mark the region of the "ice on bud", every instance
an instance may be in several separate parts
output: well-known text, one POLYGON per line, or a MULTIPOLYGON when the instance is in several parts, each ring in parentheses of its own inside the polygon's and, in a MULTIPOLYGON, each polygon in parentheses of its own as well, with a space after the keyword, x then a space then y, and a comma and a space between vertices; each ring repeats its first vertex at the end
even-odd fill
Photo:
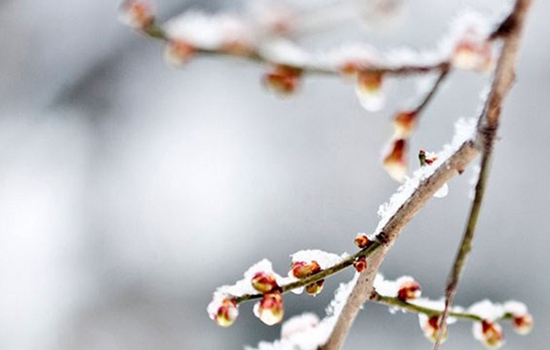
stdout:
POLYGON ((410 278, 403 278, 403 280, 400 284, 397 295, 398 298, 403 301, 418 299, 421 295, 421 287, 417 282, 410 278))
POLYGON ((324 280, 319 280, 319 281, 312 283, 306 286, 305 289, 306 293, 310 295, 315 296, 321 292, 323 288, 324 282, 324 280))
POLYGON ((183 40, 174 40, 170 41, 166 47, 164 56, 166 61, 170 64, 175 67, 181 67, 187 63, 195 53, 196 49, 194 46, 183 40))
POLYGON ((383 108, 385 100, 382 89, 383 77, 382 73, 370 71, 362 71, 358 73, 356 87, 356 93, 362 106, 367 110, 373 112, 379 111, 383 108))
POLYGON ((480 322, 475 322, 473 325, 473 332, 474 338, 481 342, 488 348, 493 349, 497 349, 501 347, 504 343, 504 336, 502 331, 502 327, 497 323, 484 320, 480 322))
POLYGON ((458 42, 454 49, 451 60, 452 65, 458 69, 469 70, 476 70, 481 72, 485 72, 491 69, 493 65, 493 58, 491 44, 487 41, 480 41, 464 39, 458 42))
MULTIPOLYGON (((427 338, 434 343, 437 339, 440 328, 439 326, 440 318, 439 316, 432 316, 430 317, 425 314, 421 313, 419 315, 419 320, 420 326, 426 338, 427 338)), ((441 340, 443 343, 447 338, 448 332, 448 328, 446 328, 441 340)))
POLYGON ((363 233, 359 233, 355 238, 354 242, 357 247, 361 249, 365 248, 370 242, 369 238, 363 233))
POLYGON ((284 65, 276 65, 271 71, 264 75, 263 80, 263 84, 271 91, 280 95, 285 96, 289 95, 295 92, 299 86, 301 81, 302 70, 298 68, 284 65))
POLYGON ((264 294, 260 302, 255 305, 254 309, 254 313, 261 321, 267 325, 273 325, 278 323, 282 321, 284 315, 283 298, 281 292, 275 292, 271 293, 264 294))
POLYGON ((418 112, 414 111, 405 111, 399 113, 395 116, 393 121, 394 131, 394 137, 397 138, 404 139, 409 137, 416 126, 418 112))
POLYGON ((529 334, 532 330, 534 321, 532 315, 528 313, 518 316, 513 315, 512 322, 513 330, 517 333, 523 335, 529 334))
POLYGON ((397 139, 392 141, 389 147, 389 149, 384 157, 383 164, 385 169, 392 178, 399 182, 403 182, 407 173, 406 154, 407 143, 405 139, 397 139))
POLYGON ((321 268, 317 261, 314 260, 309 263, 303 261, 299 261, 292 263, 291 268, 289 275, 300 279, 305 278, 319 272, 321 268))
POLYGON ((238 309, 235 300, 229 298, 225 298, 222 302, 213 318, 218 325, 222 327, 227 327, 233 324, 238 315, 238 309))
POLYGON ((365 256, 361 256, 361 257, 356 258, 353 264, 354 267, 357 272, 360 273, 363 271, 367 268, 367 261, 365 256))
POLYGON ((267 293, 271 292, 275 290, 279 287, 277 283, 275 275, 273 273, 261 272, 257 272, 253 277, 251 281, 252 286, 260 293, 267 293))
POLYGON ((153 4, 149 1, 145 0, 125 0, 121 5, 119 11, 119 19, 125 24, 133 28, 138 29, 143 29, 149 26, 153 23, 154 19, 154 8, 153 4))

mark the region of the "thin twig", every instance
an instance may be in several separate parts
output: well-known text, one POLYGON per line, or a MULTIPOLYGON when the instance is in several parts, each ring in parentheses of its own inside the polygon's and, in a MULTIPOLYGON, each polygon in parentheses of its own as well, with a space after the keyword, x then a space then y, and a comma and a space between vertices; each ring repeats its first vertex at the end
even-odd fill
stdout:
MULTIPOLYGON (((264 56, 258 51, 252 48, 246 54, 218 49, 211 49, 196 47, 196 53, 207 56, 230 56, 248 60, 254 62, 264 64, 283 64, 286 66, 297 69, 304 73, 322 75, 336 75, 341 74, 340 67, 330 67, 321 65, 304 63, 300 65, 295 65, 288 63, 273 62, 268 58, 264 56)), ((370 66, 358 69, 359 71, 379 74, 400 76, 405 75, 410 75, 426 73, 433 71, 445 71, 449 69, 450 64, 447 60, 443 60, 432 64, 426 64, 395 66, 370 66)), ((161 26, 155 23, 152 23, 142 29, 142 32, 152 38, 168 42, 172 40, 161 26)))
MULTIPOLYGON (((428 307, 418 305, 412 302, 404 301, 396 297, 383 296, 375 292, 369 300, 373 302, 391 307, 399 308, 401 310, 416 313, 421 313, 426 315, 429 317, 442 315, 443 310, 430 308, 428 307)), ((480 316, 476 314, 465 312, 450 311, 448 315, 460 320, 471 321, 483 321, 484 319, 480 316)), ((505 313, 499 318, 492 321, 504 320, 513 318, 511 313, 505 313)))
POLYGON ((499 28, 499 32, 503 31, 507 34, 503 36, 504 43, 499 60, 495 77, 492 88, 484 109, 484 118, 478 125, 478 129, 483 136, 483 145, 480 175, 475 190, 475 195, 469 215, 465 231, 450 273, 445 290, 445 307, 440 321, 440 329, 433 350, 438 350, 446 327, 446 319, 460 280, 469 253, 471 248, 484 196, 489 173, 495 137, 499 122, 502 102, 511 88, 514 78, 515 64, 517 60, 521 35, 524 26, 525 18, 532 0, 518 0, 513 11, 499 28))

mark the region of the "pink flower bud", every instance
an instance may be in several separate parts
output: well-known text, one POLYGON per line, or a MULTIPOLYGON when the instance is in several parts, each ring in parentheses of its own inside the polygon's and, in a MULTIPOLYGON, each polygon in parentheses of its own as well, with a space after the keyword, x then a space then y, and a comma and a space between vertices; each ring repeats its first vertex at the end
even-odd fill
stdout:
POLYGON ((266 87, 270 90, 274 92, 283 96, 289 95, 295 92, 299 86, 301 80, 302 70, 298 68, 293 67, 284 65, 276 65, 271 71, 264 75, 263 82, 266 87))
POLYGON ((126 0, 121 4, 120 9, 120 13, 119 17, 122 22, 127 25, 133 28, 138 29, 142 29, 147 27, 151 25, 154 21, 154 10, 153 6, 151 2, 146 0, 126 0))
POLYGON ((409 137, 416 126, 417 118, 417 111, 404 111, 406 112, 401 112, 397 114, 394 118, 393 122, 394 128, 394 134, 396 138, 404 139, 409 137))
POLYGON ((319 280, 319 281, 312 283, 306 286, 305 289, 306 293, 310 295, 314 296, 318 294, 322 291, 324 283, 324 280, 319 280))
POLYGON ((359 72, 363 67, 364 66, 355 61, 349 61, 340 66, 339 69, 338 69, 340 73, 344 78, 349 79, 355 79, 357 76, 359 72))
POLYGON ((405 139, 395 139, 390 145, 389 150, 386 154, 384 158, 383 163, 385 169, 393 179, 400 182, 404 181, 407 171, 406 156, 407 143, 405 139))
POLYGON ((364 234, 362 233, 358 233, 354 241, 355 245, 359 248, 362 249, 366 247, 370 242, 369 238, 364 234))
POLYGON ((301 278, 305 278, 314 274, 321 270, 320 265, 314 260, 309 263, 302 261, 294 262, 291 266, 291 270, 289 274, 294 277, 301 279, 301 278))
POLYGON ((421 288, 419 284, 415 281, 411 279, 406 279, 400 286, 397 295, 398 299, 405 301, 409 300, 418 299, 421 295, 421 288))
POLYGON ((262 272, 257 272, 253 277, 251 281, 252 286, 260 293, 267 293, 271 292, 275 290, 279 287, 275 278, 274 274, 270 273, 262 272))
POLYGON ((196 52, 196 48, 187 42, 183 40, 172 40, 167 44, 165 51, 165 57, 166 61, 175 67, 181 67, 189 62, 189 61, 196 52))
POLYGON ((367 267, 367 262, 366 257, 362 256, 357 258, 356 258, 353 264, 354 267, 357 272, 360 273, 366 269, 367 267))
POLYGON ((516 316, 516 315, 513 316, 512 321, 512 325, 515 332, 522 335, 525 335, 531 332, 534 322, 532 315, 528 313, 524 313, 526 314, 516 316))
POLYGON ((482 322, 478 322, 474 323, 473 328, 473 333, 475 338, 484 344, 487 348, 494 349, 500 348, 504 343, 504 336, 502 331, 502 327, 497 323, 492 322, 484 320, 482 322))
POLYGON ((223 327, 227 327, 233 324, 238 315, 238 310, 236 302, 232 299, 228 298, 223 300, 221 305, 218 309, 216 315, 214 316, 214 320, 219 326, 223 327))
POLYGON ((358 73, 356 88, 356 93, 362 106, 369 111, 373 112, 382 109, 384 102, 384 96, 382 92, 383 74, 377 72, 367 71, 362 71, 358 73))
POLYGON ((491 45, 489 41, 471 40, 465 39, 458 42, 454 50, 451 60, 452 63, 456 68, 466 70, 476 70, 482 72, 488 71, 493 65, 493 59, 491 45))
MULTIPOLYGON (((439 328, 440 316, 435 316, 429 317, 424 314, 419 314, 419 318, 420 326, 424 334, 430 341, 435 342, 437 339, 440 327, 439 328)), ((442 337, 442 343, 446 340, 448 333, 448 328, 446 328, 445 333, 442 337)))
POLYGON ((283 302, 283 298, 280 292, 274 292, 270 293, 264 294, 260 302, 255 305, 254 310, 255 315, 264 323, 267 325, 273 325, 278 323, 282 321, 284 314, 283 302))

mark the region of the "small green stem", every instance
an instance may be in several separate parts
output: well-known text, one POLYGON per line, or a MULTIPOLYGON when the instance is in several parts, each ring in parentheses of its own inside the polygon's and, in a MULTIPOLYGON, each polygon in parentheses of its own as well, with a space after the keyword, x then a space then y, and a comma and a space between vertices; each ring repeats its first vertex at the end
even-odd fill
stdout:
MULTIPOLYGON (((357 258, 362 257, 368 257, 378 249, 381 245, 379 242, 371 241, 367 247, 344 259, 340 262, 315 274, 288 284, 280 286, 281 292, 286 293, 295 289, 301 288, 336 274, 337 273, 352 265, 357 258)), ((259 294, 246 294, 239 296, 233 296, 237 304, 245 301, 258 299, 262 298, 262 294, 258 293, 259 294)))

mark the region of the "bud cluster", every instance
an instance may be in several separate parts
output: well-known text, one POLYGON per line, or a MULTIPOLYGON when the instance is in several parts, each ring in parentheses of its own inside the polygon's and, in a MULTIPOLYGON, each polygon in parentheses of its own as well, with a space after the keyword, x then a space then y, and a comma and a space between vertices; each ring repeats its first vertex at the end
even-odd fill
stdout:
MULTIPOLYGON (((289 273, 289 276, 294 277, 300 279, 306 278, 315 274, 321 271, 321 268, 317 261, 314 260, 310 262, 300 261, 296 261, 292 263, 289 273)), ((314 296, 318 294, 323 290, 324 280, 320 280, 307 285, 305 288, 306 293, 314 296)))
POLYGON ((283 96, 288 96, 295 92, 298 88, 301 82, 302 70, 298 68, 286 65, 277 64, 269 72, 264 75, 263 80, 264 86, 274 93, 283 96))

